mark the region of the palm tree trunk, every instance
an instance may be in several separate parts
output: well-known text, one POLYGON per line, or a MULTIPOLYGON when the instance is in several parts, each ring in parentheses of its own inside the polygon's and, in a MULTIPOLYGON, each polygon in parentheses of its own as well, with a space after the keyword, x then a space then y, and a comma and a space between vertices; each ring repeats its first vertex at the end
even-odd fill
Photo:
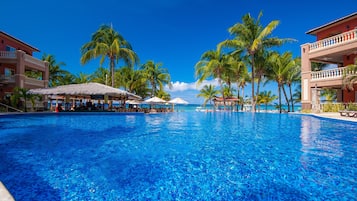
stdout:
POLYGON ((251 103, 252 105, 252 112, 255 112, 255 98, 254 93, 255 95, 254 90, 254 54, 251 54, 251 59, 252 67, 251 65, 252 71, 252 79, 251 83, 252 87, 252 99, 251 97, 252 103, 251 103))
POLYGON ((221 90, 223 100, 224 110, 226 110, 226 106, 225 99, 224 91, 221 79, 219 77, 218 80, 221 90))
POLYGON ((292 106, 292 112, 294 112, 294 102, 292 93, 292 89, 291 84, 287 85, 289 86, 290 98, 290 99, 292 106))
POLYGON ((282 85, 282 89, 284 94, 285 99, 287 103, 288 108, 288 112, 290 112, 290 103, 287 95, 285 90, 284 85, 282 85))
POLYGON ((115 78, 114 73, 115 64, 114 61, 115 63, 114 58, 111 58, 110 61, 110 69, 112 76, 111 74, 112 80, 112 86, 113 88, 115 83, 114 80, 114 76, 115 78))
POLYGON ((281 102, 281 87, 279 83, 278 85, 278 90, 279 104, 279 113, 282 113, 281 102))

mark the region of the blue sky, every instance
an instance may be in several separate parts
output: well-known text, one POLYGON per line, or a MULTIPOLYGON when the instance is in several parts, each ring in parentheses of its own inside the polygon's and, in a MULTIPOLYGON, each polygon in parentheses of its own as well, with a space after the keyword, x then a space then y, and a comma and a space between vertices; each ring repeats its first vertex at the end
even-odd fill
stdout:
MULTIPOLYGON (((99 61, 95 60, 83 66, 80 62, 80 47, 90 40, 92 34, 103 24, 112 24, 113 28, 124 36, 132 45, 134 50, 139 56, 141 64, 149 60, 163 63, 163 67, 168 68, 174 87, 170 92, 172 98, 181 97, 191 103, 203 103, 202 99, 197 98, 198 90, 194 73, 194 66, 199 60, 202 53, 208 50, 215 49, 218 43, 229 38, 228 28, 241 21, 242 16, 249 12, 255 19, 259 12, 264 12, 260 22, 265 26, 274 19, 281 22, 272 35, 282 38, 295 38, 297 42, 287 44, 279 48, 279 52, 291 51, 295 57, 300 56, 300 45, 310 42, 314 42, 315 37, 305 34, 306 31, 355 12, 357 7, 355 0, 345 0, 341 2, 333 0, 302 0, 293 2, 278 0, 263 1, 259 0, 132 0, 108 0, 104 1, 84 0, 65 0, 57 1, 39 0, 33 1, 21 0, 17 1, 5 0, 1 2, 0 23, 0 30, 5 32, 38 48, 41 52, 33 55, 39 59, 43 53, 55 55, 56 61, 67 63, 63 68, 74 74, 84 73, 89 74, 94 72, 99 66, 99 61)), ((275 84, 270 84, 262 88, 277 93, 275 84)), ((245 95, 250 95, 250 86, 248 85, 245 91, 245 95)))

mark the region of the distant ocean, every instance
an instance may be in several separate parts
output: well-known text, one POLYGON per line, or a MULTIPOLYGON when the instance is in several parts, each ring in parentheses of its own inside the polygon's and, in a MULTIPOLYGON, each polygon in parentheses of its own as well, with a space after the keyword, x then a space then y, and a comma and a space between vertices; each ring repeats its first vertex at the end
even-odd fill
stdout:
MULTIPOLYGON (((175 105, 174 107, 175 111, 182 112, 189 112, 196 111, 197 108, 200 107, 200 109, 207 109, 209 110, 213 108, 213 106, 211 105, 206 105, 206 107, 201 106, 203 105, 197 104, 190 104, 186 105, 175 105)), ((265 105, 261 105, 260 107, 260 111, 266 111, 264 110, 271 111, 278 111, 278 110, 275 105, 268 105, 266 108, 265 105)), ((301 105, 294 105, 294 111, 296 112, 301 110, 301 105)), ((283 105, 282 108, 287 111, 287 106, 285 105, 283 105)), ((256 109, 257 108, 256 110, 259 111, 259 107, 257 105, 256 109)), ((245 107, 248 109, 249 107, 250 106, 245 107)), ((220 108, 223 109, 223 107, 220 108)), ((236 106, 235 109, 236 111, 236 106)))

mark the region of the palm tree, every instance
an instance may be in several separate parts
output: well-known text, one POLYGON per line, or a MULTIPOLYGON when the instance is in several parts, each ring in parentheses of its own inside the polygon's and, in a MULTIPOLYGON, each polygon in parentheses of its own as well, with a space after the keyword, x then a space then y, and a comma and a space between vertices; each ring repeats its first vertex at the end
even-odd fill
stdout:
POLYGON ((91 82, 91 76, 81 72, 77 75, 79 76, 75 76, 74 81, 74 83, 79 84, 83 83, 87 83, 91 82))
POLYGON ((249 13, 242 17, 242 23, 238 23, 229 28, 230 34, 234 36, 234 39, 225 41, 224 44, 231 47, 241 49, 241 48, 245 49, 247 55, 250 57, 252 82, 252 112, 255 112, 255 107, 256 101, 254 96, 254 92, 255 88, 254 89, 255 71, 255 64, 254 64, 256 52, 262 49, 281 45, 289 39, 281 39, 274 37, 269 37, 272 33, 274 29, 279 25, 279 21, 275 20, 271 21, 266 27, 263 27, 260 22, 260 19, 262 15, 262 12, 260 12, 257 19, 252 18, 249 13))
POLYGON ((286 85, 289 87, 290 101, 292 105, 292 112, 294 112, 294 102, 292 90, 292 84, 295 83, 301 83, 301 70, 300 65, 301 61, 300 58, 296 58, 294 59, 295 65, 290 67, 292 68, 289 70, 288 71, 286 77, 286 85))
POLYGON ((61 85, 61 80, 62 80, 71 73, 67 71, 62 69, 61 70, 61 66, 65 66, 66 64, 63 62, 61 62, 57 63, 54 55, 44 53, 41 60, 46 61, 49 63, 49 87, 53 87, 56 86, 61 85))
POLYGON ((116 72, 122 76, 115 76, 120 79, 118 79, 119 86, 124 88, 126 91, 137 94, 141 94, 140 96, 144 97, 148 96, 151 90, 149 89, 147 84, 147 80, 145 76, 144 70, 135 70, 132 68, 126 66, 120 69, 116 72))
POLYGON ((138 62, 138 58, 136 54, 133 50, 129 42, 124 39, 124 37, 117 32, 111 27, 106 25, 102 25, 92 36, 92 40, 82 46, 81 51, 82 55, 81 59, 81 63, 85 64, 89 61, 96 58, 101 57, 100 62, 101 66, 105 60, 105 58, 109 58, 112 87, 116 86, 114 82, 115 67, 115 63, 122 59, 128 66, 132 67, 138 62))
POLYGON ((356 64, 351 64, 347 66, 347 69, 348 70, 344 71, 343 78, 343 87, 347 89, 353 90, 354 89, 353 84, 357 82, 357 59, 355 63, 356 64))
POLYGON ((211 102, 214 97, 219 94, 219 91, 215 89, 215 86, 211 85, 204 85, 202 89, 201 88, 199 95, 198 93, 197 97, 201 97, 205 99, 204 100, 203 106, 205 107, 208 101, 209 101, 210 105, 211 104, 213 103, 211 102))
POLYGON ((156 96, 158 91, 163 91, 164 85, 166 84, 171 88, 172 88, 171 79, 171 77, 167 69, 162 67, 162 63, 154 63, 156 62, 150 60, 145 63, 142 67, 143 72, 144 76, 149 83, 150 83, 151 89, 151 97, 156 96))
POLYGON ((28 93, 29 89, 22 88, 18 87, 15 87, 12 95, 10 98, 12 105, 13 106, 20 109, 22 107, 18 105, 20 104, 19 103, 22 99, 24 102, 24 103, 23 107, 25 112, 27 112, 27 101, 30 100, 32 104, 33 107, 35 103, 35 97, 36 99, 37 95, 31 94, 28 93))
POLYGON ((325 97, 325 100, 330 103, 331 103, 337 99, 337 93, 336 89, 323 89, 321 92, 321 97, 325 97))
POLYGON ((281 103, 281 90, 283 90, 284 95, 286 99, 286 101, 288 105, 288 109, 290 108, 289 105, 290 105, 284 88, 284 84, 286 81, 286 77, 289 70, 296 65, 294 59, 292 59, 292 53, 288 52, 286 52, 281 55, 278 53, 274 53, 270 58, 271 72, 268 76, 270 80, 274 80, 278 85, 278 90, 279 106, 279 110, 280 114, 282 112, 281 103))
POLYGON ((273 92, 270 91, 264 91, 260 93, 259 92, 258 99, 258 103, 261 104, 265 104, 265 109, 267 112, 267 105, 274 101, 276 98, 277 100, 277 96, 271 93, 273 92))
POLYGON ((229 55, 224 54, 221 52, 221 48, 219 44, 216 50, 214 51, 215 50, 206 51, 201 57, 200 61, 196 63, 195 68, 195 74, 198 79, 198 84, 202 83, 202 82, 208 78, 212 77, 213 78, 217 78, 218 82, 220 86, 222 96, 224 104, 224 108, 225 106, 225 97, 224 92, 223 81, 222 80, 226 72, 229 67, 229 65, 228 61, 229 55))
POLYGON ((108 79, 109 71, 106 69, 102 67, 99 67, 94 73, 90 75, 90 80, 93 82, 99 83, 107 85, 108 81, 108 79))

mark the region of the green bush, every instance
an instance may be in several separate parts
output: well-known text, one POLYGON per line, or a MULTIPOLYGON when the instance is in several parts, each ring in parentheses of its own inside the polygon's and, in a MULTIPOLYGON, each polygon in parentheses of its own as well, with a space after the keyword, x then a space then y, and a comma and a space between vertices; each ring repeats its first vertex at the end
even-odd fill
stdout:
POLYGON ((323 112, 337 112, 341 110, 344 110, 344 105, 342 104, 327 103, 323 105, 323 112))

